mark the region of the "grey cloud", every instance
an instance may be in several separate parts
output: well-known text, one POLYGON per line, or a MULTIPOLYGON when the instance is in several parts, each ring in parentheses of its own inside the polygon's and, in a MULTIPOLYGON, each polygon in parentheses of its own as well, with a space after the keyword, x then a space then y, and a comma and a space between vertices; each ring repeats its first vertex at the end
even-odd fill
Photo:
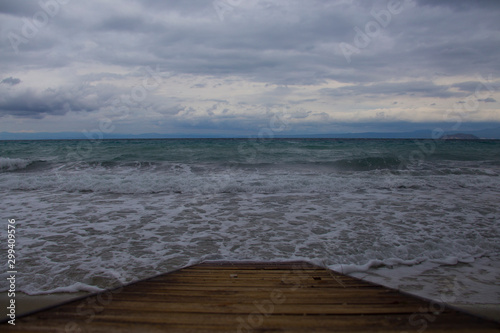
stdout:
MULTIPOLYGON (((70 1, 50 23, 26 43, 19 46, 20 53, 16 56, 5 36, 0 46, 3 76, 13 75, 12 80, 1 83, 15 85, 15 68, 20 71, 54 68, 70 73, 85 73, 85 64, 97 64, 100 71, 69 78, 76 81, 94 83, 107 78, 114 80, 127 79, 137 67, 150 66, 175 75, 190 74, 218 79, 245 80, 284 86, 275 90, 269 88, 255 104, 283 103, 284 98, 294 105, 315 101, 308 99, 293 101, 295 85, 313 85, 333 80, 354 85, 350 87, 321 90, 324 95, 349 97, 364 96, 415 96, 445 98, 464 98, 475 91, 478 82, 464 82, 449 86, 436 85, 431 82, 436 77, 491 75, 497 79, 500 75, 500 38, 499 1, 432 0, 418 0, 418 6, 393 16, 389 24, 352 58, 349 65, 337 46, 342 42, 353 43, 356 26, 364 30, 366 23, 376 20, 370 13, 372 9, 381 10, 388 2, 310 0, 270 1, 244 1, 225 14, 221 22, 211 1, 199 0, 157 0, 101 1, 70 1), (119 74, 109 74, 108 67, 119 67, 119 74), (409 80, 399 84, 385 82, 409 80)), ((84 84, 82 89, 66 88, 40 93, 29 91, 12 96, 0 92, 0 113, 26 117, 42 117, 47 114, 63 114, 69 111, 92 111, 108 105, 110 99, 128 93, 122 88, 93 88, 84 84)), ((15 27, 17 34, 25 16, 28 20, 41 8, 37 0, 16 1, 0 0, 0 13, 7 14, 0 24, 0 30, 4 32, 15 27)), ((170 116, 191 111, 182 99, 172 102, 173 97, 165 97, 167 103, 155 95, 154 110, 170 116)), ((193 84, 192 88, 203 88, 202 84, 193 84)), ((491 84, 498 90, 500 81, 491 84)), ((23 86, 29 84, 23 76, 23 86)))
POLYGON ((216 13, 212 1, 200 0, 191 0, 188 2, 184 0, 172 0, 168 1, 148 0, 141 0, 140 3, 146 11, 150 10, 170 12, 174 11, 184 16, 196 14, 204 14, 202 15, 210 14, 215 15, 216 13))
POLYGON ((208 99, 204 101, 210 101, 220 103, 226 104, 230 103, 226 100, 216 99, 208 99))
POLYGON ((451 8, 455 10, 460 10, 460 11, 479 7, 500 9, 500 5, 499 1, 493 0, 477 0, 473 1, 467 0, 417 0, 420 5, 437 6, 443 6, 451 8))
POLYGON ((99 29, 105 31, 111 31, 115 30, 120 31, 124 31, 137 32, 141 30, 145 23, 144 19, 139 16, 116 16, 104 20, 100 25, 99 29))
POLYGON ((228 132, 235 131, 234 134, 241 135, 246 135, 257 136, 262 126, 269 126, 269 115, 255 114, 243 114, 237 115, 224 112, 220 115, 213 115, 207 114, 204 116, 199 116, 191 118, 177 118, 171 121, 178 130, 189 130, 196 129, 196 131, 215 130, 223 130, 228 132))
POLYGON ((452 87, 455 87, 462 91, 472 93, 479 87, 481 86, 481 83, 477 81, 466 81, 468 82, 463 82, 457 83, 452 85, 452 87))
POLYGON ((166 108, 164 107, 159 110, 160 113, 166 115, 174 115, 178 114, 183 111, 186 110, 186 106, 178 105, 174 105, 176 106, 166 107, 166 108))
MULTIPOLYGON (((250 76, 258 80, 285 83, 313 83, 330 76, 325 70, 329 65, 331 53, 317 54, 315 47, 317 41, 330 43, 340 31, 346 32, 351 29, 344 17, 337 11, 328 7, 318 11, 318 6, 324 6, 322 2, 316 1, 308 3, 293 2, 291 9, 298 11, 293 13, 284 3, 275 8, 264 9, 257 7, 244 13, 240 20, 232 22, 220 22, 211 3, 201 11, 192 4, 176 2, 166 5, 158 2, 150 1, 151 8, 145 8, 144 18, 119 15, 94 19, 101 22, 92 40, 102 47, 115 51, 107 53, 100 52, 100 59, 110 64, 139 65, 150 65, 154 63, 145 54, 155 56, 164 69, 178 73, 217 75, 232 75, 250 76), (173 21, 167 18, 163 21, 157 20, 154 24, 144 19, 154 7, 160 7, 167 13, 178 12, 183 15, 177 20, 173 21), (109 32, 128 32, 127 36, 112 36, 109 32), (292 18, 296 16, 290 23, 281 10, 287 10, 292 18), (200 16, 203 11, 205 18, 199 22, 192 18, 200 16), (134 50, 126 50, 133 40, 134 50), (303 18, 297 15, 302 12, 308 14, 303 18)), ((78 32, 84 38, 85 33, 78 32)))
POLYGON ((492 103, 497 102, 494 98, 489 97, 489 98, 483 99, 479 99, 477 100, 481 102, 492 103))
POLYGON ((353 63, 349 67, 343 56, 334 53, 340 42, 352 43, 355 34, 354 27, 361 27, 374 18, 369 14, 375 5, 362 2, 338 5, 333 2, 316 0, 305 2, 294 0, 287 2, 245 2, 226 14, 223 23, 219 19, 211 1, 148 1, 124 3, 112 1, 106 6, 123 8, 140 6, 144 10, 128 14, 100 11, 96 3, 91 2, 86 6, 87 16, 79 18, 70 10, 77 10, 76 3, 70 3, 52 24, 54 33, 41 43, 38 37, 23 47, 34 55, 20 54, 25 59, 35 64, 41 60, 35 53, 44 47, 52 50, 56 56, 54 64, 68 64, 75 60, 97 59, 104 64, 130 66, 160 65, 163 70, 179 74, 212 75, 219 76, 236 75, 257 81, 278 84, 316 84, 332 79, 342 82, 365 83, 398 77, 402 72, 429 75, 437 72, 450 73, 468 73, 489 68, 500 74, 497 63, 499 49, 491 40, 498 27, 496 15, 480 5, 474 7, 484 16, 460 14, 457 18, 445 18, 446 13, 431 15, 414 9, 394 17, 382 33, 395 43, 392 48, 373 52, 382 37, 375 37, 369 46, 354 57, 353 63), (96 48, 77 51, 86 40, 96 43, 96 48), (474 35, 479 23, 486 23, 480 26, 484 33, 474 35), (163 19, 159 18, 158 13, 165 14, 163 19), (66 45, 71 45, 69 54, 66 45))
POLYGON ((486 79, 482 82, 478 81, 470 81, 457 83, 452 85, 452 87, 455 87, 462 91, 472 94, 478 91, 494 90, 493 91, 497 90, 500 86, 500 81, 490 81, 486 79))
POLYGON ((94 73, 82 75, 81 74, 80 79, 84 82, 95 82, 100 81, 106 79, 124 79, 127 77, 126 75, 113 73, 102 72, 100 73, 94 73))
POLYGON ((90 112, 95 111, 107 104, 116 93, 113 88, 102 86, 98 87, 84 86, 77 86, 71 88, 55 90, 56 89, 48 89, 40 93, 29 89, 16 93, 8 94, 6 93, 0 94, 0 116, 4 116, 9 115, 17 117, 40 119, 48 115, 63 115, 70 111, 81 112, 90 112))
POLYGON ((18 84, 22 82, 21 81, 19 78, 8 77, 8 78, 3 79, 0 83, 9 85, 13 86, 18 84))
POLYGON ((305 103, 314 102, 318 100, 316 99, 303 99, 301 100, 289 100, 288 103, 293 105, 297 105, 305 103))
POLYGON ((302 109, 299 110, 290 112, 287 112, 287 115, 294 119, 303 119, 308 118, 312 111, 309 111, 302 109))
POLYGON ((406 96, 415 96, 430 97, 447 98, 451 97, 464 96, 464 93, 457 93, 449 91, 449 86, 440 86, 436 85, 431 82, 423 82, 415 81, 417 82, 399 83, 380 83, 369 85, 358 85, 332 89, 328 88, 320 90, 320 92, 326 95, 342 97, 351 96, 361 97, 362 96, 379 96, 383 95, 406 96))
POLYGON ((4 0, 0 0, 0 13, 11 15, 20 16, 26 16, 31 17, 37 12, 41 10, 41 8, 37 2, 38 1, 20 1, 4 0))
POLYGON ((25 92, 25 93, 9 98, 5 98, 0 101, 0 116, 10 115, 18 117, 40 119, 44 117, 48 114, 61 115, 66 113, 73 109, 80 109, 80 106, 74 107, 76 106, 74 101, 61 98, 55 98, 47 101, 40 96, 38 96, 31 92, 25 92))
MULTIPOLYGON (((430 7, 417 7, 393 17, 390 23, 382 32, 379 37, 374 37, 366 48, 360 50, 360 54, 353 55, 352 69, 354 73, 373 73, 375 81, 378 77, 397 77, 403 74, 411 76, 432 78, 434 74, 445 75, 473 75, 490 73, 496 76, 500 75, 500 67, 497 60, 500 49, 498 46, 500 41, 497 31, 500 31, 499 11, 473 5, 470 11, 452 13, 446 6, 430 7), (392 42, 392 47, 377 49, 377 44, 384 39, 392 42)), ((358 26, 363 28, 363 23, 358 26)))
MULTIPOLYGON (((218 104, 215 104, 211 107, 206 110, 207 114, 211 116, 215 116, 215 115, 214 111, 218 109, 221 104, 221 103, 216 103, 218 104)), ((227 103, 222 103, 224 105, 227 103)), ((224 110, 226 110, 225 108, 224 110)), ((224 115, 224 112, 223 113, 224 115)))

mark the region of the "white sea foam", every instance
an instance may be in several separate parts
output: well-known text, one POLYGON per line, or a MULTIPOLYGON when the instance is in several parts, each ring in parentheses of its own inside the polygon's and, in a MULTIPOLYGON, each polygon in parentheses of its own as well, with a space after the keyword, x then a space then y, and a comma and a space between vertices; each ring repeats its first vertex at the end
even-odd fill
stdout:
POLYGON ((61 287, 57 287, 55 288, 42 291, 32 291, 28 289, 25 289, 25 293, 29 295, 33 295, 35 294, 40 295, 58 293, 64 293, 87 292, 94 293, 99 292, 104 290, 106 290, 95 286, 91 286, 83 283, 77 282, 73 284, 68 286, 61 287))
POLYGON ((20 169, 25 169, 31 162, 32 161, 24 159, 16 158, 10 158, 0 157, 0 172, 3 171, 12 171, 20 169))
MULTIPOLYGON (((374 259, 369 260, 368 262, 360 265, 352 264, 338 264, 329 266, 329 268, 335 271, 345 274, 349 274, 359 272, 365 272, 372 268, 377 268, 383 266, 391 267, 399 265, 403 265, 412 266, 420 263, 424 261, 428 260, 428 258, 422 257, 410 260, 405 260, 398 258, 390 258, 382 260, 374 259)), ((438 262, 438 259, 433 261, 438 262)), ((445 263, 448 264, 448 262, 445 263)))
MULTIPOLYGON (((216 148, 194 148, 200 142, 172 144, 154 141, 142 143, 137 147, 123 143, 103 142, 86 161, 66 161, 66 144, 38 143, 29 159, 0 159, 0 203, 4 216, 17 220, 16 239, 17 288, 29 294, 56 292, 96 291, 163 273, 205 260, 307 260, 353 275, 436 299, 447 295, 450 284, 457 302, 500 302, 500 238, 498 200, 500 193, 500 170, 493 147, 489 155, 492 161, 460 160, 430 160, 398 169, 399 159, 371 157, 384 143, 366 143, 359 152, 352 152, 355 142, 342 149, 343 144, 318 143, 312 148, 283 148, 262 149, 257 152, 265 157, 249 162, 216 148), (149 151, 148 159, 132 160, 134 156, 141 156, 143 148, 149 151), (136 150, 127 157, 129 147, 136 150)), ((0 272, 0 290, 6 290, 6 272, 0 272)), ((0 239, 6 239, 6 229, 0 228, 0 239)), ((407 153, 416 148, 402 142, 407 153)), ((27 148, 23 144, 16 156, 27 148)), ((453 154, 462 154, 461 148, 453 154)))
MULTIPOLYGON (((29 191, 3 192, 0 196, 6 215, 16 218, 19 224, 18 240, 19 262, 19 289, 29 294, 108 288, 169 271, 204 260, 313 260, 345 273, 375 278, 379 282, 396 287, 404 286, 417 293, 428 288, 432 281, 418 282, 419 275, 430 270, 441 270, 437 278, 446 276, 448 266, 460 278, 461 266, 485 279, 470 281, 475 287, 474 291, 461 295, 459 300, 466 302, 482 297, 491 301, 500 299, 500 288, 494 287, 500 272, 498 262, 500 238, 495 222, 499 218, 496 204, 497 190, 492 187, 480 193, 458 186, 454 189, 445 188, 430 195, 428 186, 410 189, 403 187, 363 188, 348 182, 340 190, 327 193, 240 193, 184 194, 174 193, 124 194, 89 192, 77 193, 40 190, 29 191), (476 267, 480 261, 490 259, 490 275, 481 274, 485 262, 476 267), (405 268, 402 279, 390 274, 405 268)), ((5 290, 5 274, 0 274, 1 288, 5 290)), ((437 295, 439 290, 430 289, 428 296, 437 295)))
MULTIPOLYGON (((39 190, 75 192, 88 192, 126 194, 170 193, 210 194, 215 193, 331 193, 359 189, 404 187, 412 189, 424 189, 433 190, 436 184, 446 181, 445 185, 451 189, 463 187, 480 190, 495 186, 500 182, 498 177, 482 174, 466 177, 462 174, 434 175, 415 176, 412 172, 381 170, 375 170, 355 175, 351 173, 320 169, 316 170, 293 168, 287 170, 275 169, 262 169, 254 170, 231 168, 195 168, 181 164, 175 164, 165 168, 133 168, 127 167, 110 169, 99 167, 81 169, 74 165, 69 169, 64 166, 57 166, 48 171, 18 174, 8 173, 0 174, 0 190, 39 190)), ((30 162, 22 160, 14 164, 21 168, 30 162)))

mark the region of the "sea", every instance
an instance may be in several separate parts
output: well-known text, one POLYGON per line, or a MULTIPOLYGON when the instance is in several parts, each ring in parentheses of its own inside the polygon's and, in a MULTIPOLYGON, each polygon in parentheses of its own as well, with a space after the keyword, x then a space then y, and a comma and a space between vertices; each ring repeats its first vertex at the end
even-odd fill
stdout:
MULTIPOLYGON (((483 303, 500 304, 500 141, 487 140, 271 139, 254 138, 250 139, 197 139, 0 141, 0 163, 1 253, 7 258, 8 219, 15 219, 16 289, 27 294, 93 292, 146 278, 208 260, 276 261, 305 260, 347 274, 438 301, 467 304, 483 303)), ((8 290, 8 268, 5 261, 4 268, 0 274, 0 291, 8 290)))

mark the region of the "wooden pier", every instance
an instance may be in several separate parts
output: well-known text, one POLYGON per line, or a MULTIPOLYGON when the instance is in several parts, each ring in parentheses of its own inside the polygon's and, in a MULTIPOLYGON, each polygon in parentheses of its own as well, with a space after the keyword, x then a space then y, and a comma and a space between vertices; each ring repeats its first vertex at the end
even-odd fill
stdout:
POLYGON ((84 298, 17 318, 15 327, 4 322, 0 326, 1 332, 175 332, 407 332, 500 332, 500 324, 448 308, 441 304, 412 297, 384 287, 353 278, 305 262, 265 263, 235 262, 208 262, 189 267, 84 298))

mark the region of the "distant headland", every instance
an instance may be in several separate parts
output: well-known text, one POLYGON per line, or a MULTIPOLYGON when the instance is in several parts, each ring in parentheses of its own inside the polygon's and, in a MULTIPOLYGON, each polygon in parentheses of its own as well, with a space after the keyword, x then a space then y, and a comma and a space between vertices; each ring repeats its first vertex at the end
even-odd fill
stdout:
POLYGON ((471 134, 458 133, 456 134, 443 135, 440 139, 443 140, 450 140, 448 139, 455 140, 476 140, 481 138, 471 134))

